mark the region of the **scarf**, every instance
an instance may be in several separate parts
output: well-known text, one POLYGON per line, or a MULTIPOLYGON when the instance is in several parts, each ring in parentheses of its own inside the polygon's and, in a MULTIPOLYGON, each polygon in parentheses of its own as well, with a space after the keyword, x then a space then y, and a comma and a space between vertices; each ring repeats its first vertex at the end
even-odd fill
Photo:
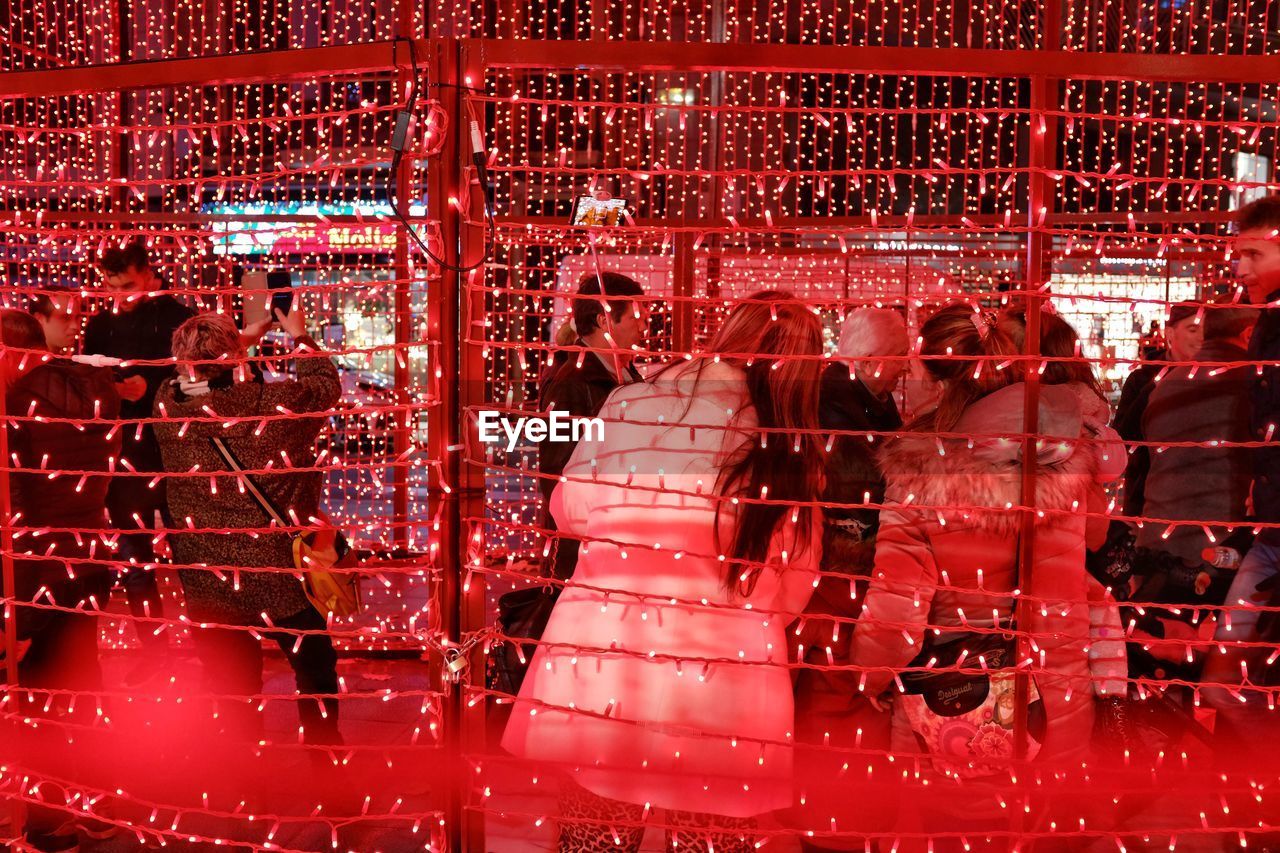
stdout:
POLYGON ((233 383, 233 372, 228 372, 212 380, 195 380, 189 376, 179 376, 171 381, 177 390, 176 399, 181 402, 191 398, 207 395, 213 391, 226 389, 231 387, 233 383))

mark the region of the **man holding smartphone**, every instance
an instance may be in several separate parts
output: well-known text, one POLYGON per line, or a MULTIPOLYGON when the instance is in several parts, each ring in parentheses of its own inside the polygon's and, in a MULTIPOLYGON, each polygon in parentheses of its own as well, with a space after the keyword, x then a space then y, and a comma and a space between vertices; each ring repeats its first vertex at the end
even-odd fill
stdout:
MULTIPOLYGON (((154 574, 156 559, 153 543, 157 512, 166 517, 165 482, 146 475, 162 471, 160 453, 152 425, 128 422, 150 418, 156 391, 175 372, 172 364, 157 363, 172 358, 171 344, 174 331, 195 313, 166 292, 166 284, 152 269, 145 245, 137 240, 122 249, 113 247, 102 254, 98 262, 111 303, 87 322, 84 340, 84 354, 108 356, 126 361, 127 365, 117 369, 117 388, 121 396, 122 447, 118 467, 107 494, 107 508, 112 526, 121 533, 116 558, 123 566, 123 584, 131 611, 135 617, 163 618, 163 608, 154 574)), ((153 621, 134 623, 146 658, 125 677, 130 685, 141 683, 159 671, 168 650, 167 637, 153 621)))

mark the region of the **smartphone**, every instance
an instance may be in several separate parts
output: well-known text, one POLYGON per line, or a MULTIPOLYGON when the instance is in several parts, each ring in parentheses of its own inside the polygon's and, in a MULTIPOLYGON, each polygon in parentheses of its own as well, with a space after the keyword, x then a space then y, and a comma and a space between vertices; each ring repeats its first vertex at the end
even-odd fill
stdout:
POLYGON ((575 203, 571 222, 575 225, 600 226, 616 226, 625 224, 627 213, 627 199, 619 198, 607 198, 603 199, 592 196, 579 196, 575 203))
POLYGON ((270 271, 267 275, 267 287, 271 294, 272 317, 277 309, 282 314, 289 314, 293 304, 293 286, 291 273, 287 271, 270 271))
POLYGON ((240 279, 239 285, 241 290, 244 317, 243 322, 246 327, 254 325, 263 321, 273 319, 270 309, 272 296, 268 286, 267 275, 258 269, 244 272, 240 279))

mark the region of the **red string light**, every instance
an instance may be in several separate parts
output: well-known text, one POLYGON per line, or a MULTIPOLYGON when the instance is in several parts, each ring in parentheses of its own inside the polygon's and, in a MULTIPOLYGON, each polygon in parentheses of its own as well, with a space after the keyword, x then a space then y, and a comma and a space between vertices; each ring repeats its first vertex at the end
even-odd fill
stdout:
MULTIPOLYGON (((59 809, 173 848, 209 843, 257 850, 480 848, 465 821, 485 818, 499 833, 485 849, 550 832, 557 808, 547 778, 498 754, 475 735, 491 705, 515 697, 490 687, 480 670, 487 653, 522 639, 494 627, 493 595, 534 580, 528 571, 563 538, 536 517, 540 480, 535 448, 479 445, 472 432, 478 412, 533 415, 540 375, 579 278, 604 267, 636 277, 647 289, 637 306, 653 313, 644 343, 622 354, 654 365, 705 354, 719 363, 756 353, 709 353, 708 343, 739 296, 769 286, 806 299, 824 324, 830 360, 838 323, 868 303, 902 311, 911 340, 938 306, 958 300, 992 309, 1027 300, 1051 305, 1082 334, 1081 353, 1111 390, 1145 360, 1141 333, 1172 302, 1248 301, 1231 280, 1230 207, 1255 191, 1276 188, 1229 155, 1274 157, 1276 83, 1239 83, 1207 61, 1198 80, 1142 80, 1125 56, 1200 55, 1206 61, 1264 54, 1275 30, 1274 14, 1247 2, 1222 10, 1200 0, 1122 8, 1108 0, 1035 7, 997 1, 963 9, 946 4, 447 4, 420 14, 411 4, 329 2, 321 19, 238 0, 223 7, 176 0, 145 8, 95 4, 63 10, 37 0, 10 9, 0 68, 53 71, 205 57, 195 74, 207 79, 114 92, 44 95, 39 88, 1 102, 5 304, 74 291, 85 314, 100 309, 94 258, 107 246, 144 237, 171 292, 194 307, 238 312, 238 289, 229 284, 237 263, 289 266, 317 336, 329 326, 348 406, 330 416, 316 460, 283 458, 244 475, 183 469, 162 475, 172 483, 207 480, 211 497, 286 468, 325 477, 327 512, 365 554, 366 613, 319 629, 208 622, 257 639, 331 636, 345 655, 339 696, 343 716, 368 710, 405 726, 390 742, 351 737, 335 748, 299 743, 291 723, 270 725, 263 750, 394 770, 351 776, 356 804, 292 813, 246 791, 240 804, 30 767, 27 756, 0 766, 0 801, 38 806, 37 783, 64 792, 59 809), (289 63, 291 50, 464 36, 461 63, 419 48, 411 69, 401 50, 384 71, 352 73, 338 66, 299 80, 277 79, 265 65, 240 79, 217 63, 263 49, 289 63), (1107 79, 1067 79, 1044 102, 1019 74, 945 71, 953 49, 1002 50, 1051 56, 1064 49, 1093 77, 1093 52, 1107 79), (630 201, 625 228, 603 230, 566 223, 575 196, 601 190, 630 201), (498 218, 488 235, 476 165, 459 165, 466 114, 481 124, 498 218), (933 47, 929 54, 831 71, 817 53, 827 47, 933 47), (462 658, 457 682, 388 664, 384 686, 358 683, 383 653, 425 657, 435 669, 462 658), (406 216, 437 256, 463 265, 493 257, 464 276, 422 256, 390 212, 388 182, 400 180, 406 216), (668 56, 719 42, 759 52, 754 70, 719 68, 668 56), (386 168, 396 115, 411 91, 410 77, 421 77, 408 154, 394 175, 386 168), (466 38, 533 46, 522 62, 487 64, 484 46, 466 38), (602 38, 618 44, 618 59, 574 61, 573 49, 602 38), (815 67, 799 71, 782 49, 813 47, 815 67), (438 772, 441 790, 420 794, 410 778, 438 772), (624 50, 634 41, 654 52, 634 67, 624 50)), ((938 789, 998 799, 1001 828, 922 830, 906 822, 870 829, 836 816, 751 831, 754 842, 838 839, 883 849, 988 838, 1004 846, 1138 839, 1175 848, 1211 837, 1263 847, 1272 828, 1264 791, 1272 783, 1265 766, 1214 771, 1200 747, 1175 744, 1112 775, 1089 762, 1057 772, 1012 757, 987 786, 933 771, 928 760, 889 747, 771 743, 850 762, 923 803, 938 789), (1177 817, 1125 812, 1119 805, 1104 817, 1070 799, 1170 795, 1177 817)), ((169 711, 138 711, 153 703, 208 707, 221 691, 194 688, 178 672, 171 694, 8 685, 0 712, 6 730, 76 744, 94 735, 145 736, 169 711), (57 717, 59 703, 90 703, 91 725, 57 717)), ((201 570, 236 584, 238 566, 183 562, 166 553, 168 533, 279 535, 296 526, 199 526, 176 518, 171 531, 156 531, 164 615, 128 614, 113 604, 102 616, 102 647, 115 665, 136 653, 137 636, 162 633, 186 659, 192 642, 173 572, 201 570)), ((1042 518, 1256 531, 1278 525, 1241 519, 1163 519, 1154 513, 1124 513, 1106 501, 1066 509, 1016 499, 995 508, 966 502, 908 500, 911 512, 952 522, 993 510, 1042 518)), ((117 531, 6 520, 17 556, 36 551, 54 575, 87 571, 90 561, 44 544, 68 536, 97 543, 91 559, 116 570, 128 567, 117 531)), ((786 626, 794 646, 808 622, 836 635, 856 634, 864 592, 841 574, 815 572, 815 581, 848 580, 853 607, 847 614, 759 608, 750 616, 786 626)), ((606 652, 683 670, 676 679, 740 663, 718 656, 529 641, 550 651, 596 658, 606 652)), ((626 594, 579 582, 538 577, 547 588, 605 595, 606 605, 708 613, 742 608, 697 597, 626 594)), ((981 624, 972 630, 1024 639, 1017 667, 1052 686, 1040 652, 1056 643, 1086 643, 1077 623, 1071 631, 981 624)), ((118 425, 122 437, 143 423, 261 429, 297 422, 296 412, 169 419, 168 412, 118 425)), ((921 670, 792 657, 749 664, 789 673, 871 674, 921 670)), ((5 412, 11 431, 116 426, 113 417, 68 418, 44 412, 5 412)), ((48 589, 2 596, 7 625, 15 614, 83 613, 48 589)), ((1126 601, 1126 613, 1195 611, 1197 620, 1243 610, 1233 603, 1126 601)), ((1275 363, 1169 359, 1155 382, 1187 367, 1195 380, 1275 363)), ((631 494, 708 497, 666 472, 636 472, 631 494)), ((1124 442, 1128 450, 1264 448, 1272 439, 1124 442)), ((987 357, 977 368, 1041 375, 1060 360, 1030 354, 987 357)), ((86 481, 103 473, 6 459, 5 474, 86 481)), ((978 589, 945 573, 930 594, 966 594, 969 601, 1009 598, 981 575, 978 589)), ((1086 596, 1013 591, 1027 609, 1054 612, 1092 603, 1086 596)), ((831 445, 836 438, 893 438, 881 431, 762 430, 831 445)), ((883 510, 901 501, 791 501, 791 510, 883 510)), ((1127 679, 1139 693, 1216 685, 1179 676, 1127 679)), ((274 689, 238 694, 270 709, 322 694, 274 689)), ((609 818, 611 832, 645 827, 678 830, 680 824, 645 807, 645 819, 609 818)), ((615 535, 583 536, 582 543, 620 548, 630 558, 662 549, 615 535)), ((956 627, 949 617, 881 626, 926 634, 956 627)), ((158 486, 161 479, 112 459, 111 477, 158 486)), ((1202 637, 1163 640, 1174 647, 1220 654, 1226 644, 1202 637)), ((971 451, 975 434, 937 435, 942 453, 971 451)), ((908 414, 922 406, 920 382, 907 381, 898 397, 908 414)), ((542 705, 580 723, 602 711, 542 705)), ((1106 447, 1106 438, 1075 438, 1077 453, 1106 447)), ((769 503, 768 492, 734 498, 734 507, 769 503)), ((1031 444, 1031 430, 982 437, 1031 444)), ((679 558, 713 560, 726 554, 689 548, 679 558)), ((132 359, 126 367, 168 366, 169 359, 132 359)), ((800 801, 824 783, 802 778, 800 801)), ((1274 687, 1245 683, 1274 703, 1274 687)), ((275 355, 243 360, 270 369, 275 355)))

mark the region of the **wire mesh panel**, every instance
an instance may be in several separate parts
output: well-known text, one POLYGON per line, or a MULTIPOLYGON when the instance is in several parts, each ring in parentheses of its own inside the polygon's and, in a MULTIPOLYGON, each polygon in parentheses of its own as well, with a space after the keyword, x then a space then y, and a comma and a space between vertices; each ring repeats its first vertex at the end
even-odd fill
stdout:
MULTIPOLYGON (((933 352, 896 382, 893 397, 908 426, 881 456, 890 485, 882 506, 868 491, 851 499, 893 520, 873 558, 829 532, 844 507, 828 491, 822 576, 808 605, 762 616, 766 641, 773 621, 784 623, 786 653, 764 658, 795 684, 795 727, 763 742, 732 706, 744 700, 766 718, 778 694, 738 693, 744 683, 722 675, 717 711, 690 716, 683 678, 709 683, 738 664, 709 637, 681 646, 685 620, 727 605, 710 593, 683 601, 690 579, 660 583, 624 568, 629 559, 659 576, 700 555, 671 532, 699 522, 642 493, 680 492, 658 456, 616 472, 609 457, 629 452, 605 439, 590 454, 580 445, 562 470, 545 443, 515 439, 472 444, 467 462, 487 478, 484 510, 470 516, 469 578, 485 580, 489 679, 470 701, 489 704, 490 751, 470 754, 485 783, 472 806, 486 817, 491 845, 596 839, 624 847, 676 843, 915 849, 1004 849, 1018 841, 1125 847, 1131 837, 1176 850, 1257 840, 1270 826, 1262 770, 1237 764, 1215 782, 1232 719, 1202 672, 1231 621, 1230 575, 1211 564, 1230 535, 1244 536, 1244 506, 1198 531, 1181 482, 1247 462, 1248 426, 1237 382, 1230 425, 1167 433, 1169 400, 1157 396, 1157 441, 1109 431, 1113 409, 1135 366, 1187 394, 1196 375, 1232 376, 1252 314, 1231 306, 1246 298, 1223 263, 1232 211, 1271 183, 1268 129, 1256 119, 1275 102, 1262 86, 1090 79, 1045 84, 1033 77, 759 71, 590 71, 566 49, 568 71, 494 67, 486 75, 489 163, 500 213, 494 272, 469 286, 486 313, 463 344, 485 355, 485 396, 465 408, 474 423, 493 413, 525 418, 556 409, 558 375, 617 349, 583 342, 573 291, 617 273, 634 280, 644 337, 625 351, 649 378, 606 399, 604 428, 627 429, 672 373, 717 353, 715 341, 741 298, 771 288, 795 293, 821 320, 826 364, 841 363, 843 321, 869 306, 898 312, 915 351, 933 352), (1067 387, 1087 414, 1074 459, 1089 454, 1097 483, 1064 505, 1052 492, 1059 465, 1037 444, 1042 484, 1026 493, 1006 482, 1008 519, 1026 505, 1054 523, 980 520, 991 493, 939 486, 920 473, 910 493, 895 490, 894 458, 915 431, 935 432, 936 378, 960 352, 927 350, 954 303, 966 305, 982 339, 1010 335, 996 371, 1027 369, 1049 401, 1067 387), (969 630, 969 652, 989 663, 979 636, 998 626, 1010 592, 1031 683, 1018 689, 987 678, 993 710, 980 721, 954 716, 950 734, 910 716, 921 695, 909 672, 960 666, 941 642, 969 630), (726 781, 706 762, 722 739, 768 766, 775 746, 795 747, 791 807, 743 824, 721 800, 700 798, 726 781), (998 559, 938 551, 905 579, 888 582, 929 524, 963 538, 997 529, 1028 574, 999 581, 998 559), (1164 476, 1157 506, 1183 499, 1181 524, 1131 507, 1138 478, 1120 475, 1128 450, 1164 476), (1073 736, 1094 749, 1057 764, 1041 710, 1056 703, 1059 715, 1081 713, 1073 736), (1045 530, 1079 529, 1075 595, 1050 588, 1064 578, 1045 530), (584 195, 627 200, 617 226, 570 225, 584 195), (1231 354, 1188 352, 1164 323, 1236 339, 1231 354), (644 781, 666 771, 695 779, 684 802, 644 781), (898 674, 877 678, 873 647, 899 647, 898 674), (867 683, 887 687, 896 708, 864 708, 867 683), (949 737, 963 759, 950 765, 926 755, 949 737), (1130 741, 1107 734, 1118 714, 1137 733, 1130 741), (578 555, 571 579, 560 573, 566 540, 578 555), (573 533, 575 488, 591 494, 573 533), (1061 668, 1064 648, 1080 658, 1076 677, 1061 668), (633 500, 655 514, 649 526, 632 518, 633 500), (1026 747, 1003 738, 1027 725, 1026 747), (1158 456, 1183 452, 1172 474, 1158 456), (906 605, 895 611, 884 594, 891 586, 906 605), (897 502, 924 507, 900 517, 897 502)), ((924 454, 967 461, 922 470, 982 484, 987 425, 961 420, 957 437, 943 429, 924 454)), ((1264 690, 1229 688, 1232 702, 1266 702, 1264 690)), ((1060 435, 1045 404, 1040 403, 1040 438, 1060 435)), ((1020 443, 1023 407, 999 442, 1020 443)), ((662 414, 642 440, 663 448, 662 414)), ((818 431, 831 452, 842 432, 818 431)))
MULTIPOLYGON (((42 800, 134 844, 241 845, 256 849, 373 849, 392 837, 406 848, 442 847, 445 794, 413 769, 440 759, 444 692, 422 657, 441 647, 440 558, 427 497, 439 465, 427 454, 427 416, 439 403, 438 344, 426 335, 432 268, 397 261, 397 244, 408 239, 389 198, 428 228, 418 159, 436 147, 430 117, 417 124, 403 171, 411 198, 389 191, 391 126, 407 90, 386 73, 289 82, 160 87, 90 95, 15 98, 3 102, 5 304, 14 316, 52 300, 52 321, 66 325, 51 364, 77 382, 98 382, 93 412, 65 410, 63 397, 35 395, 27 408, 9 409, 9 483, 47 475, 53 505, 95 490, 97 468, 141 491, 106 518, 76 521, 27 488, 8 506, 14 526, 6 554, 6 653, 22 655, 21 680, 6 689, 4 799, 14 807, 14 830, 40 819, 42 800), (342 531, 355 567, 336 570, 360 586, 361 610, 320 615, 301 593, 303 574, 278 527, 342 531), (236 367, 220 379, 169 358, 173 326, 197 312, 196 342, 220 321, 245 331, 238 347, 205 356, 236 367), (88 647, 42 647, 57 619, 98 622, 103 666, 57 680, 61 669, 88 647), (39 446, 51 420, 69 420, 97 450, 73 465, 63 444, 31 458, 24 434, 39 446), (158 371, 156 408, 122 421, 119 402, 139 361, 158 371), (107 259, 127 245, 145 253, 146 282, 123 294, 107 259), (302 324, 255 325, 270 275, 302 324), (23 555, 66 553, 69 534, 96 562, 67 564, 65 581, 23 555), (164 458, 146 466, 136 454, 153 430, 164 458), (200 458, 221 431, 235 460, 200 458), (76 599, 91 576, 105 583, 90 602, 76 599), (106 593, 114 577, 129 594, 106 593), (284 543, 273 555, 256 543, 284 543), (104 609, 96 621, 76 611, 104 609)), ((8 377, 11 401, 34 364, 51 357, 44 344, 5 342, 28 351, 8 377)))

